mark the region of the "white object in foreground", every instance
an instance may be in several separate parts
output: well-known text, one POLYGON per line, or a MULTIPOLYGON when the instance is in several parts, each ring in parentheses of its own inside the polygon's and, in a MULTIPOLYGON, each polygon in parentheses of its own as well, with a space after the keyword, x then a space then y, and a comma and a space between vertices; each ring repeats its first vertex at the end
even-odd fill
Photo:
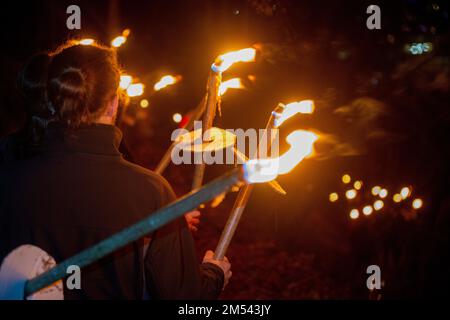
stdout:
MULTIPOLYGON (((24 290, 26 281, 33 278, 55 266, 56 262, 48 253, 37 247, 32 245, 22 245, 14 250, 6 256, 1 265, 0 270, 0 300, 24 300, 24 290)), ((50 286, 46 287, 26 298, 28 300, 64 300, 63 289, 63 282, 60 280, 50 286)))

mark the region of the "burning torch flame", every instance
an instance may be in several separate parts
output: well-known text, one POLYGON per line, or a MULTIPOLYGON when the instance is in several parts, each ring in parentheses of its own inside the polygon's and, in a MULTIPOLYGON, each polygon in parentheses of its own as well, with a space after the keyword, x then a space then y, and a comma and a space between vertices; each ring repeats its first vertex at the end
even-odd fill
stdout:
POLYGON ((141 83, 137 83, 133 84, 130 84, 127 89, 127 95, 130 97, 134 97, 142 95, 144 91, 144 85, 141 83))
POLYGON ((237 89, 244 88, 244 87, 240 78, 232 78, 232 79, 222 82, 219 87, 219 95, 221 96, 226 93, 227 90, 231 88, 233 89, 237 89))
POLYGON ((112 46, 117 48, 121 46, 126 42, 127 38, 123 36, 119 36, 115 38, 111 41, 111 44, 112 46))
POLYGON ((154 90, 157 91, 158 91, 170 85, 172 85, 176 83, 181 80, 181 76, 177 75, 178 76, 167 75, 165 76, 163 76, 154 86, 154 90))
POLYGON ((93 44, 94 43, 94 39, 88 38, 84 39, 83 39, 79 41, 79 44, 82 45, 88 46, 93 44))
POLYGON ((126 29, 121 33, 123 34, 115 38, 111 41, 111 44, 112 46, 117 48, 121 46, 127 41, 127 37, 128 37, 131 31, 129 30, 131 29, 126 29))
POLYGON ((217 70, 218 72, 222 72, 226 71, 229 67, 235 63, 240 62, 251 62, 255 60, 256 54, 256 49, 252 48, 247 48, 227 53, 219 56, 216 61, 213 65, 213 69, 217 70))
POLYGON ((120 80, 119 87, 124 90, 125 90, 129 87, 132 82, 133 79, 132 76, 126 75, 122 75, 120 76, 120 80))
POLYGON ((302 100, 304 101, 290 103, 286 105, 283 105, 283 111, 279 113, 274 113, 275 118, 274 123, 275 127, 279 127, 285 121, 298 113, 305 114, 310 114, 314 112, 314 102, 311 100, 302 100))
POLYGON ((289 150, 282 155, 276 158, 264 159, 254 159, 247 161, 244 165, 245 180, 250 183, 264 183, 275 179, 278 175, 282 175, 289 172, 306 157, 312 153, 314 143, 318 138, 318 136, 311 132, 302 130, 295 130, 287 136, 286 140, 291 147, 289 150))

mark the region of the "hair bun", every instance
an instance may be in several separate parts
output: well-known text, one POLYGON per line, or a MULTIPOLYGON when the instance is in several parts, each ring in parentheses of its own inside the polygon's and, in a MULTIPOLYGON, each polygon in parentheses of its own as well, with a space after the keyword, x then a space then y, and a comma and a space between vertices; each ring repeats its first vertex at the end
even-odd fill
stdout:
POLYGON ((49 102, 54 106, 59 106, 55 110, 57 111, 58 117, 66 123, 73 123, 75 119, 80 119, 86 110, 87 92, 88 92, 86 79, 81 69, 72 67, 68 67, 59 76, 49 79, 48 87, 48 94, 49 102))
POLYGON ((80 98, 84 96, 86 92, 85 85, 85 77, 80 69, 70 67, 65 70, 58 78, 51 79, 52 85, 57 87, 58 94, 70 98, 76 97, 80 98))

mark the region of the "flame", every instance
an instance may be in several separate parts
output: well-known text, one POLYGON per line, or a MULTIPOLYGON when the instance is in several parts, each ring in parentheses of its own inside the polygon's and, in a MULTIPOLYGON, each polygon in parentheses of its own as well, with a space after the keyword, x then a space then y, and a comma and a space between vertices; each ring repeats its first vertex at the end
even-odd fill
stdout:
POLYGON ((289 150, 282 155, 276 158, 264 159, 254 159, 247 161, 244 165, 244 170, 245 180, 250 183, 261 183, 273 180, 279 175, 287 174, 289 172, 306 157, 312 153, 314 143, 319 137, 310 131, 296 130, 291 133, 287 136, 286 140, 291 147, 289 150))
POLYGON ((121 46, 126 42, 127 38, 125 36, 121 35, 122 36, 119 36, 115 38, 111 41, 111 44, 112 46, 117 48, 121 46))
POLYGON ((275 119, 274 123, 275 127, 279 127, 285 121, 298 113, 305 114, 310 114, 314 112, 314 102, 311 100, 303 100, 299 102, 293 102, 286 105, 282 105, 283 109, 281 113, 274 112, 275 119))
POLYGON ((138 83, 134 84, 130 84, 127 89, 127 95, 130 97, 134 97, 142 95, 144 91, 144 85, 141 83, 138 83))
POLYGON ((251 62, 255 60, 256 54, 256 49, 252 48, 246 48, 240 50, 227 53, 219 56, 213 66, 217 71, 222 72, 226 71, 230 67, 235 63, 240 62, 251 62))
POLYGON ((131 31, 130 29, 125 29, 124 31, 123 29, 122 36, 126 37, 126 38, 130 35, 131 31))
POLYGON ((232 79, 222 82, 219 87, 219 95, 222 96, 227 90, 231 88, 235 89, 244 88, 244 87, 240 78, 232 78, 232 79))
POLYGON ((125 90, 129 87, 132 82, 133 78, 131 76, 127 75, 122 75, 120 76, 120 80, 119 87, 124 90, 125 90))
POLYGON ((94 39, 88 38, 84 39, 81 39, 79 42, 80 45, 83 45, 88 46, 93 44, 94 43, 94 39))
POLYGON ((172 85, 176 83, 181 80, 181 76, 177 75, 177 76, 168 75, 164 75, 154 86, 154 90, 157 91, 158 91, 170 85, 172 85))

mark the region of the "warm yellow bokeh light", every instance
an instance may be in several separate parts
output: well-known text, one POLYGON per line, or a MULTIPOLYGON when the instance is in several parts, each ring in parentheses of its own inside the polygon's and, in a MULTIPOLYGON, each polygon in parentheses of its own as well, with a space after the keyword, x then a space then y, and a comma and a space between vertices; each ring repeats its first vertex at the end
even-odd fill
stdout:
POLYGON ((374 186, 371 191, 373 193, 371 194, 375 196, 379 195, 380 191, 381 191, 381 187, 379 186, 374 186))
POLYGON ((347 193, 345 194, 347 199, 354 199, 356 197, 357 193, 355 189, 351 189, 345 192, 347 193))
POLYGON ((362 181, 355 181, 354 185, 353 185, 356 190, 360 190, 361 189, 363 184, 362 181))
POLYGON ((384 198, 387 197, 388 193, 387 189, 384 189, 384 188, 380 190, 379 195, 380 198, 384 198))
POLYGON ((359 216, 359 210, 357 209, 353 209, 351 210, 349 215, 351 219, 357 219, 359 216))
POLYGON ((135 83, 137 84, 132 84, 128 86, 127 91, 127 95, 131 97, 134 97, 142 95, 144 92, 144 85, 141 83, 135 83))
POLYGON ((397 203, 401 202, 402 201, 402 197, 401 195, 397 193, 398 194, 394 194, 393 197, 393 201, 397 203))
POLYGON ((127 75, 122 75, 120 76, 120 80, 119 87, 124 90, 125 90, 129 87, 132 82, 133 78, 131 76, 127 75))
POLYGON ((373 211, 373 210, 372 206, 368 205, 367 205, 363 207, 363 214, 367 216, 371 214, 373 211))
POLYGON ((329 196, 329 200, 330 202, 334 202, 338 200, 339 198, 338 194, 335 192, 331 193, 329 196))
POLYGON ((412 205, 414 209, 419 209, 423 206, 423 202, 422 199, 418 198, 417 198, 413 200, 412 205))
POLYGON ((402 199, 406 199, 411 193, 411 192, 410 188, 406 187, 403 187, 400 192, 400 194, 402 198, 402 199))
POLYGON ((342 177, 342 181, 345 185, 346 184, 350 183, 351 179, 350 175, 346 174, 345 173, 342 177))
POLYGON ((381 200, 377 200, 375 201, 373 206, 376 211, 377 209, 377 211, 382 209, 384 206, 384 202, 381 200))
POLYGON ((142 99, 140 102, 140 106, 143 108, 147 108, 149 105, 149 101, 146 99, 142 99))
POLYGON ((172 118, 175 123, 177 123, 181 122, 182 118, 182 115, 179 113, 175 113, 172 118))

